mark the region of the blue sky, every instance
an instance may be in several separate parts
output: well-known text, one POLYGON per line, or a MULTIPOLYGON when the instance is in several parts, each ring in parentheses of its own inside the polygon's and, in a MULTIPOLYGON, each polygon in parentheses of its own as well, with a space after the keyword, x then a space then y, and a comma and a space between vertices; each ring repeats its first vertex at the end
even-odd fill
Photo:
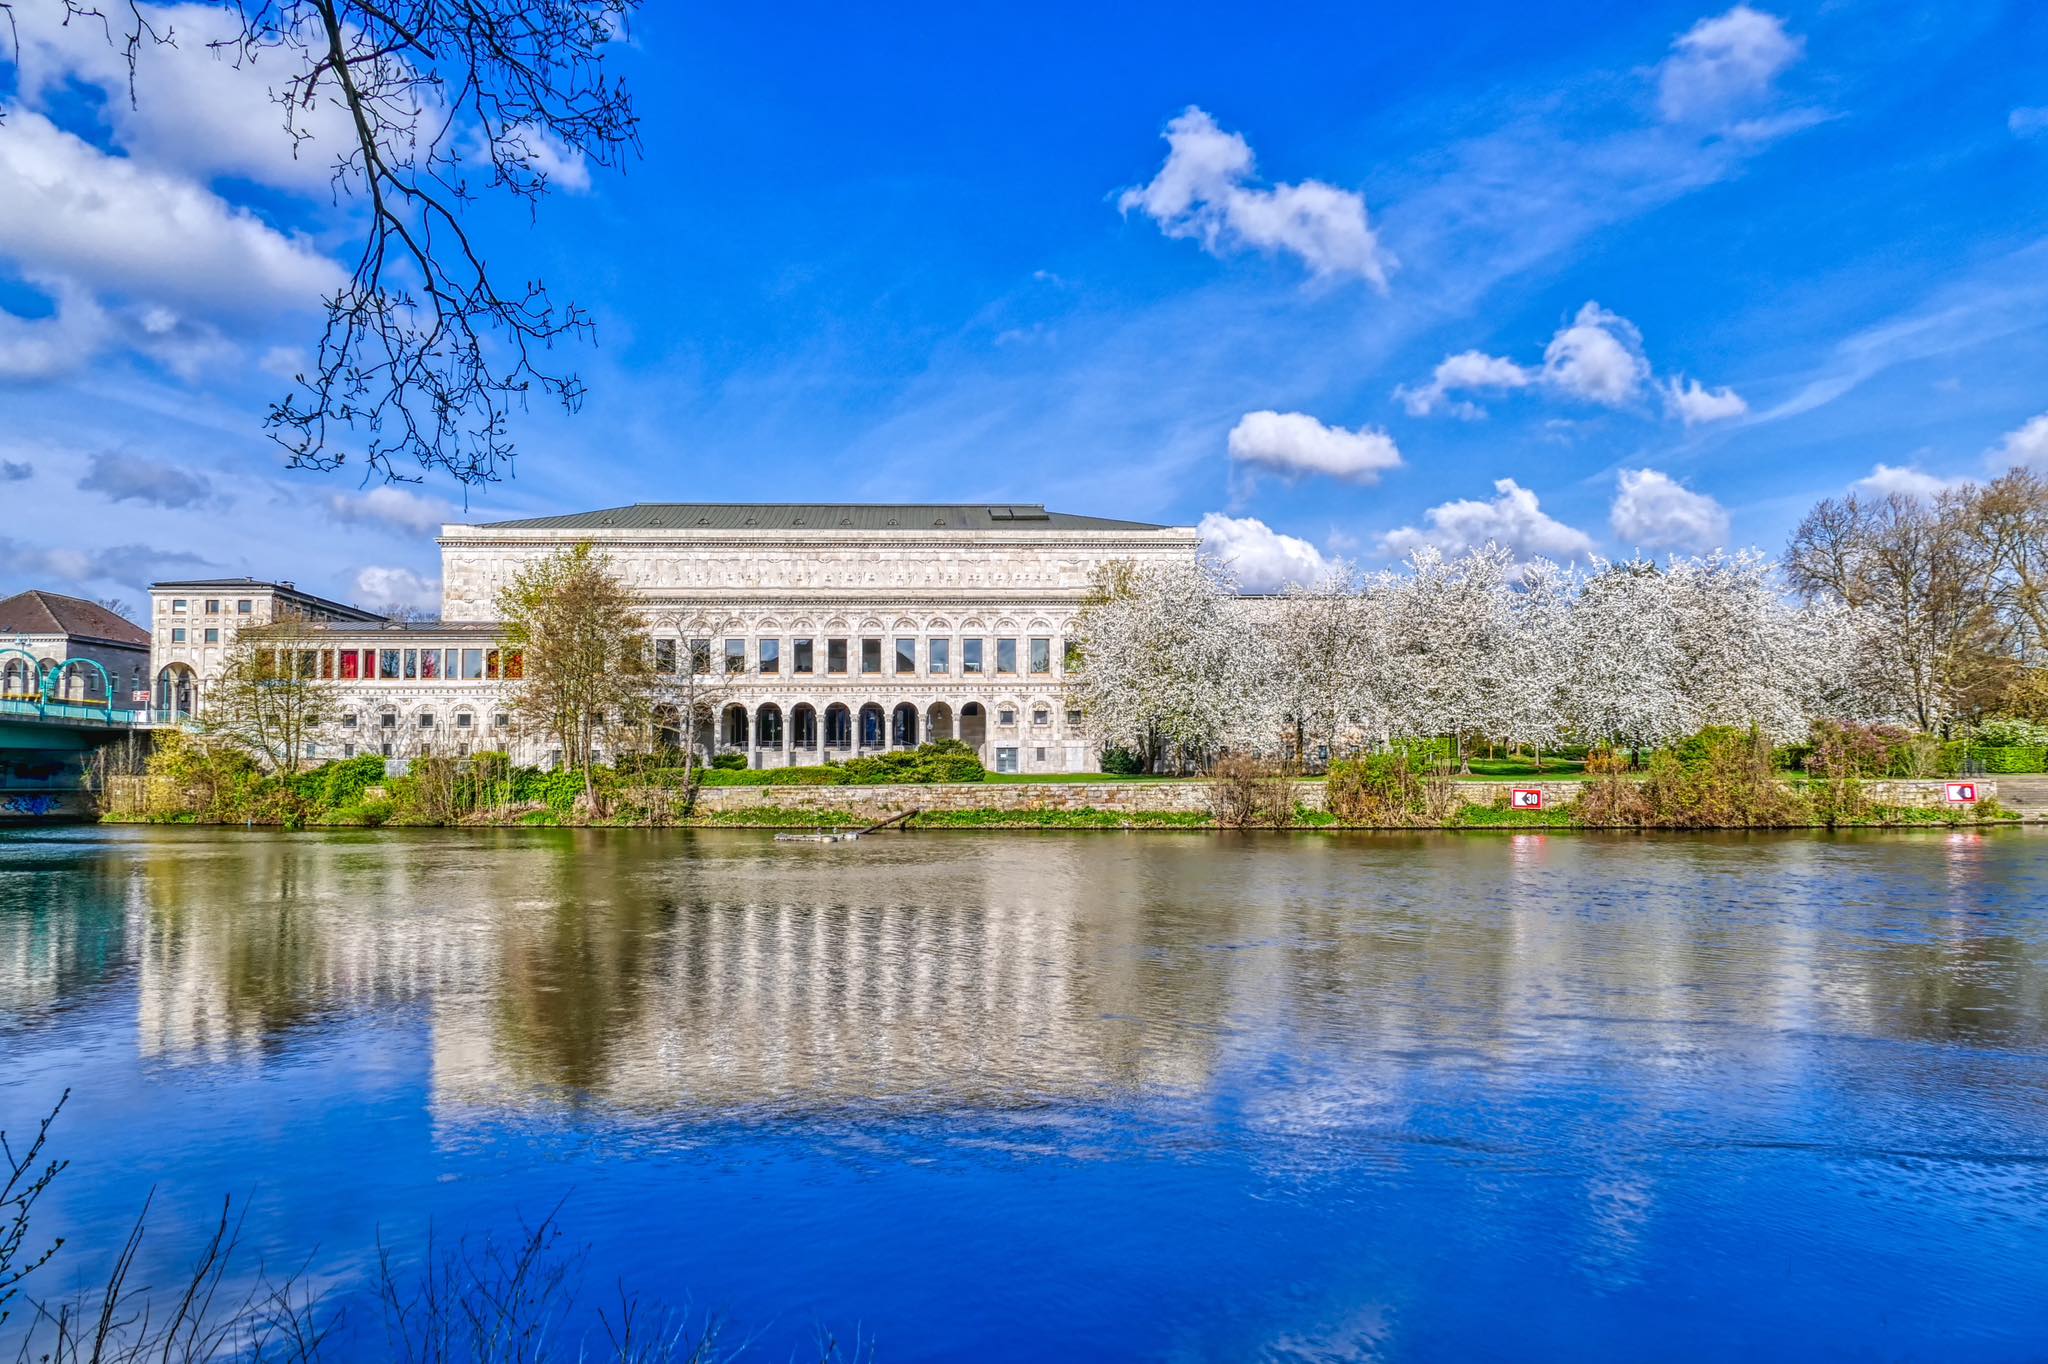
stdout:
MULTIPOLYGON (((826 8, 654 8, 614 55, 643 115, 644 157, 523 211, 486 212, 496 259, 594 311, 598 343, 572 357, 592 394, 576 418, 536 408, 522 424, 516 479, 468 495, 469 516, 493 518, 646 500, 1039 500, 1065 510, 1201 525, 1255 587, 1343 556, 1376 565, 1414 546, 1496 538, 1554 556, 1779 544, 1807 504, 1856 485, 1924 488, 2027 460, 2048 469, 2048 166, 2048 11, 2029 5, 1841 3, 1755 6, 1629 5, 1360 7, 1035 6, 1024 19, 971 7, 826 8)), ((395 490, 283 469, 259 422, 283 367, 316 336, 313 303, 351 239, 317 172, 278 155, 260 86, 183 43, 125 106, 108 57, 75 34, 36 37, 31 5, 21 62, 0 72, 0 547, 6 580, 131 598, 151 574, 252 573, 364 600, 432 596, 432 523, 462 514, 463 490, 434 480, 395 490)))

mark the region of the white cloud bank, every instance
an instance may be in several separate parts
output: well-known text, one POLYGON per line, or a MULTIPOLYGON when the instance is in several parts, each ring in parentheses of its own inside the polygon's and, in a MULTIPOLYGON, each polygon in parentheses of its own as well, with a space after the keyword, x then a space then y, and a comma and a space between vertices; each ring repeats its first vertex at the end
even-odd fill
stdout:
POLYGON ((1314 584, 1327 576, 1333 566, 1331 561, 1306 540, 1276 532, 1257 518, 1234 518, 1217 512, 1204 515, 1197 528, 1204 552, 1230 565, 1237 578, 1240 589, 1247 592, 1279 592, 1291 584, 1314 584))
POLYGON ((1496 496, 1490 500, 1461 499, 1448 502, 1425 511, 1426 528, 1404 527, 1391 532, 1382 538, 1382 547, 1389 555, 1404 556, 1428 546, 1452 555, 1492 543, 1512 550, 1519 558, 1540 555, 1563 559, 1588 553, 1594 548, 1590 537, 1542 512, 1537 495, 1508 477, 1494 481, 1496 496))
POLYGON ((406 609, 437 613, 441 603, 441 585, 438 579, 429 578, 406 568, 389 566, 367 566, 358 571, 353 582, 353 594, 356 601, 370 609, 406 609))
POLYGON ((1874 466, 1871 473, 1851 485, 1853 491, 1884 497, 1896 494, 1919 499, 1929 498, 1945 490, 1959 486, 1969 480, 1943 478, 1910 466, 1891 466, 1880 462, 1874 466))
POLYGON ((1402 466, 1402 457, 1394 440, 1385 431, 1373 428, 1348 429, 1325 424, 1308 414, 1264 410, 1245 414, 1227 436, 1229 456, 1235 464, 1266 469, 1291 477, 1317 473, 1364 485, 1376 483, 1383 472, 1402 466))
POLYGON ((1664 391, 1667 410, 1679 418, 1689 427, 1744 416, 1749 410, 1748 403, 1728 386, 1709 391, 1699 381, 1674 378, 1666 382, 1664 391))
POLYGON ((2048 412, 2031 419, 2015 430, 2007 434, 1991 456, 1992 462, 2000 467, 2023 466, 2039 472, 2048 472, 2048 412))
POLYGON ((1610 524, 1620 541, 1638 549, 1708 551, 1726 545, 1730 529, 1729 513, 1714 498, 1689 489, 1659 470, 1623 470, 1619 477, 1617 494, 1610 508, 1610 524))
POLYGON ((401 487, 387 484, 358 495, 329 493, 324 501, 331 515, 343 523, 379 525, 413 535, 438 534, 443 524, 458 519, 452 506, 438 499, 425 497, 401 487))
POLYGON ((1686 124, 1720 123, 1769 96, 1777 76, 1803 56, 1804 40, 1788 34, 1781 18, 1739 4, 1720 16, 1701 20, 1673 43, 1672 54, 1659 69, 1657 100, 1659 113, 1668 122, 1686 124))
POLYGON ((1313 180, 1264 188, 1253 185, 1254 156, 1243 136, 1223 131, 1207 112, 1192 106, 1167 124, 1168 158, 1148 184, 1124 191, 1117 204, 1125 215, 1138 210, 1154 220, 1168 237, 1198 240, 1213 255, 1246 249, 1292 254, 1318 277, 1355 276, 1383 291, 1395 262, 1372 228, 1362 195, 1313 180))

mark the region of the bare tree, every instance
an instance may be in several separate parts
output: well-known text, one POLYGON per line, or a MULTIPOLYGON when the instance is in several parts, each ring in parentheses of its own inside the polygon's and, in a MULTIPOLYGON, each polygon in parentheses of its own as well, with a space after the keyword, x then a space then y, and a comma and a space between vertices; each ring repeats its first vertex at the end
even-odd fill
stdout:
MULTIPOLYGON (((282 113, 278 137, 300 147, 316 118, 339 110, 348 132, 332 163, 334 192, 367 206, 360 251, 347 281, 329 296, 315 363, 268 412, 264 423, 295 466, 330 471, 358 451, 371 472, 392 479, 438 469, 469 485, 498 479, 516 454, 509 418, 535 388, 573 412, 585 392, 577 378, 547 359, 556 341, 590 333, 590 316, 573 304, 557 305, 538 278, 507 285, 466 212, 482 190, 536 206, 563 165, 618 167, 638 148, 637 119, 623 83, 606 71, 606 55, 640 4, 632 0, 212 0, 231 19, 230 36, 206 43, 223 61, 283 67, 273 93, 282 113)), ((88 0, 61 0, 62 23, 96 23, 128 59, 132 100, 136 66, 157 46, 179 41, 163 11, 132 0, 103 11, 88 0)), ((0 0, 0 20, 19 44, 13 0, 0 0)))
POLYGON ((272 621, 238 630, 218 677, 208 689, 203 723, 208 732, 228 739, 277 771, 296 771, 326 726, 338 698, 334 679, 319 677, 319 660, 325 637, 303 616, 283 614, 272 621))

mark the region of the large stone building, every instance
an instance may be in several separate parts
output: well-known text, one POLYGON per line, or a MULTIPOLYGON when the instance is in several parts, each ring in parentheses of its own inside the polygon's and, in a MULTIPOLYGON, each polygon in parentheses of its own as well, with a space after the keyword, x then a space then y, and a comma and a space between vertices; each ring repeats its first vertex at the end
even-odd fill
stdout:
MULTIPOLYGON (((995 771, 1092 771, 1097 759, 1066 696, 1066 636, 1101 567, 1111 562, 1194 556, 1194 530, 1045 511, 1040 505, 657 504, 442 529, 442 620, 430 624, 395 622, 277 585, 163 583, 152 589, 158 647, 153 673, 160 707, 199 706, 234 626, 290 610, 313 621, 298 664, 337 682, 344 704, 320 756, 509 750, 519 762, 546 764, 554 756, 547 736, 522 732, 507 701, 517 661, 498 655, 497 594, 528 563, 583 542, 597 548, 643 605, 658 669, 715 716, 711 745, 761 767, 813 763, 953 737, 971 744, 995 771), (223 631, 197 643, 192 629, 223 631)), ((661 736, 677 742, 681 723, 669 717, 661 736)))
POLYGON ((135 694, 146 690, 151 660, 150 634, 111 609, 91 601, 42 590, 27 590, 0 601, 0 699, 48 700, 121 710, 140 705, 135 694))

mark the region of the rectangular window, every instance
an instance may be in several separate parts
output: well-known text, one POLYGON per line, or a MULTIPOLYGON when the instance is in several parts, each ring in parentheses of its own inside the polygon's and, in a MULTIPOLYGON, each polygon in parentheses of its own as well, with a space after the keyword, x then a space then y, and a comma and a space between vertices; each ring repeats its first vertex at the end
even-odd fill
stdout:
POLYGON ((1066 712, 1066 723, 1069 729, 1078 729, 1082 723, 1083 716, 1081 711, 1077 708, 1069 708, 1066 712))
POLYGON ((346 742, 343 746, 343 757, 352 759, 355 755, 355 744, 346 742))
POLYGON ((187 640, 187 631, 185 627, 173 627, 172 632, 172 643, 185 643, 187 640))
POLYGON ((204 609, 207 614, 218 614, 220 610, 220 604, 218 599, 206 599, 204 609))
POLYGON ((814 642, 807 638, 793 641, 793 672, 799 674, 811 674, 814 669, 814 642))
POLYGON ((400 649, 382 649, 379 654, 379 670, 378 675, 380 679, 393 680, 399 678, 402 659, 400 649))
POLYGON ((709 639, 692 639, 689 644, 690 662, 692 675, 708 675, 711 671, 711 648, 709 639))
POLYGON ((409 680, 419 677, 418 660, 418 649, 405 649, 403 653, 403 677, 409 680))
POLYGON ((759 672, 764 675, 774 675, 779 673, 780 643, 779 639, 764 639, 759 642, 759 672))
POLYGON ((1063 670, 1068 673, 1078 672, 1081 662, 1081 652, 1078 642, 1072 639, 1066 639, 1062 641, 1063 670))
POLYGON ((827 673, 832 674, 845 674, 848 670, 848 641, 843 638, 827 640, 827 673))
POLYGON ((359 653, 353 649, 341 651, 339 658, 339 675, 342 680, 357 680, 359 676, 359 653))
POLYGON ((1028 664, 1031 674, 1051 674, 1052 642, 1050 638, 1031 638, 1028 645, 1028 664))
POLYGON ((1042 727, 1050 725, 1051 715, 1049 707, 1040 706, 1034 708, 1032 712, 1032 723, 1034 727, 1042 727))
POLYGON ((672 638, 659 638, 654 641, 655 659, 656 672, 665 675, 673 674, 676 669, 677 655, 676 640, 672 638))
POLYGON ((524 680, 524 659, 523 650, 511 650, 504 655, 504 679, 509 680, 524 680))
POLYGON ((315 678, 318 674, 318 660, 320 656, 315 650, 300 650, 297 656, 297 675, 302 678, 315 678))
POLYGON ((861 673, 866 674, 876 674, 881 672, 881 640, 877 638, 862 638, 861 643, 861 673))
POLYGON ((459 712, 455 718, 455 724, 458 729, 466 730, 472 728, 472 715, 467 712, 459 712))
POLYGON ((332 680, 335 676, 335 652, 330 649, 322 649, 319 654, 320 662, 320 677, 324 680, 332 680))
POLYGON ((495 713, 493 719, 493 727, 498 730, 506 730, 510 728, 510 716, 506 713, 495 713))
POLYGON ((1017 642, 1013 637, 996 640, 996 673, 1001 674, 1015 674, 1017 670, 1017 642))
POLYGON ((485 650, 485 675, 487 679, 495 680, 499 679, 501 670, 500 652, 496 649, 485 650))
POLYGON ((173 599, 171 603, 171 611, 182 613, 188 611, 188 599, 173 599))
POLYGON ((927 655, 928 669, 930 673, 943 675, 949 671, 949 639, 939 638, 927 642, 927 655))
POLYGON ((466 648, 461 651, 461 679, 466 680, 481 680, 484 675, 484 650, 476 648, 466 648))
POLYGON ((363 680, 370 680, 375 678, 377 673, 377 651, 373 649, 363 649, 361 653, 361 666, 360 675, 363 680))
POLYGON ((252 603, 251 599, 238 599, 236 607, 236 613, 240 615, 248 615, 252 614, 252 603))
POLYGON ((418 729, 429 730, 434 727, 434 718, 431 712, 422 712, 418 717, 418 729))
POLYGON ((380 717, 380 727, 385 730, 394 730, 397 725, 397 715, 392 712, 385 712, 380 717))
POLYGON ((440 649, 429 649, 422 651, 420 658, 420 677, 424 680, 438 679, 441 674, 440 666, 442 654, 440 649))
POLYGON ((744 639, 736 638, 727 638, 724 642, 724 671, 729 674, 744 673, 746 666, 746 643, 744 639))
POLYGON ((963 674, 981 674, 984 670, 984 640, 977 638, 962 639, 963 653, 963 661, 962 670, 963 674))
POLYGON ((1018 749, 1014 747, 997 747, 996 753, 997 762, 996 769, 998 773, 1014 774, 1018 772, 1018 749))
POLYGON ((341 724, 344 729, 352 730, 356 728, 357 722, 357 717, 353 712, 342 714, 341 720, 341 724))
POLYGON ((916 663, 917 641, 913 638, 898 637, 895 642, 895 671, 899 674, 916 673, 916 663))
POLYGON ((220 629, 213 627, 208 627, 204 633, 204 643, 215 644, 220 643, 220 629))

